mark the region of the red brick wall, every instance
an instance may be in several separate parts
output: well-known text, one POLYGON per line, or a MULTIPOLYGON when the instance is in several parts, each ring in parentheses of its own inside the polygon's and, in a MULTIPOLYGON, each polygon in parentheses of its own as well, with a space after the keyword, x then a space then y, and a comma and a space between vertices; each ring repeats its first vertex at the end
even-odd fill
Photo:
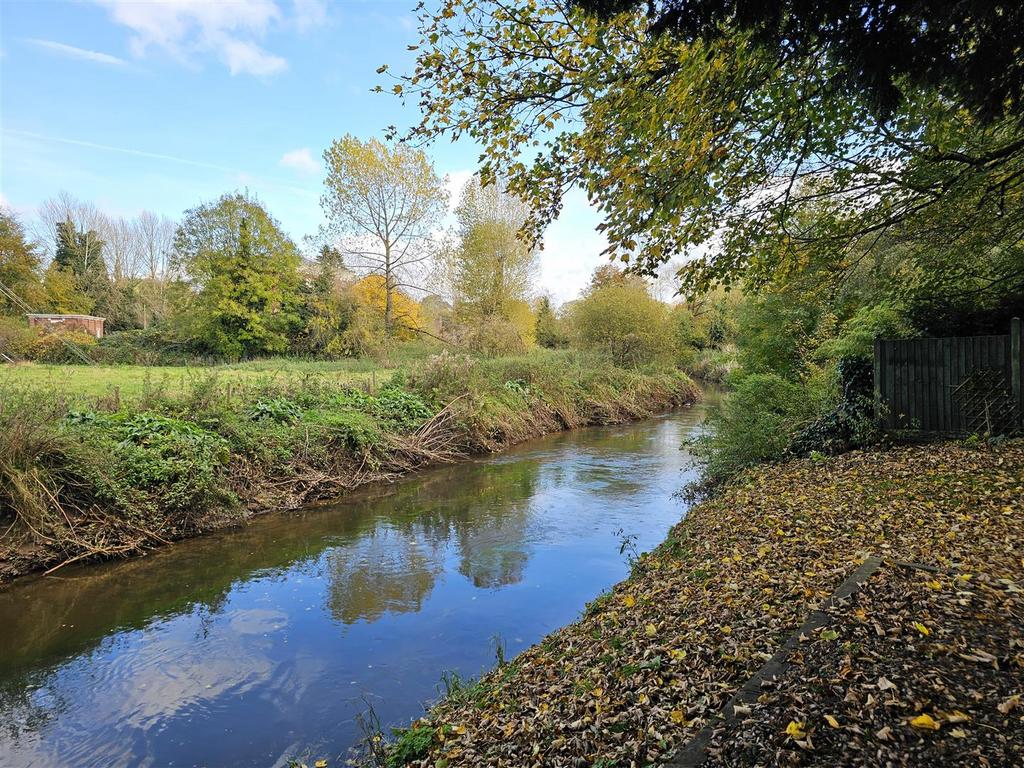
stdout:
POLYGON ((50 331, 65 330, 77 330, 84 331, 98 338, 103 337, 103 319, 93 318, 69 317, 65 316, 56 318, 42 317, 28 317, 29 325, 50 331))

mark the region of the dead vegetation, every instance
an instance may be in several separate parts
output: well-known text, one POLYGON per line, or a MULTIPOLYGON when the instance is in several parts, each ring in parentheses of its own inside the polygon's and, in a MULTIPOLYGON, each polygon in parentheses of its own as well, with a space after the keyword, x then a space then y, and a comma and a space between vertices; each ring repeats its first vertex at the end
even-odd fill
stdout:
POLYGON ((930 565, 951 572, 934 588, 929 577, 884 581, 853 603, 843 623, 818 634, 791 677, 738 734, 722 733, 716 754, 719 765, 811 764, 828 765, 999 764, 1024 742, 1022 712, 1014 703, 1024 688, 1021 613, 1017 587, 1024 562, 1024 443, 1017 441, 990 449, 953 444, 858 452, 823 461, 801 461, 751 470, 715 499, 692 510, 658 550, 639 559, 631 578, 593 602, 579 622, 558 631, 473 687, 475 696, 443 700, 412 727, 424 748, 407 762, 417 766, 637 766, 661 763, 717 717, 728 700, 868 554, 930 565), (898 707, 892 692, 872 689, 883 675, 899 687, 898 707), (939 727, 916 727, 913 718, 928 713, 939 727), (838 736, 825 714, 841 723, 838 736), (983 673, 974 681, 967 667, 983 673), (917 745, 900 754, 903 743, 917 745))
POLYGON ((686 376, 676 373, 643 374, 599 365, 571 354, 550 353, 508 360, 485 361, 448 357, 422 365, 416 379, 385 385, 373 393, 316 379, 242 387, 214 379, 202 380, 183 392, 147 391, 136 401, 101 402, 87 398, 67 399, 39 390, 0 390, 0 583, 36 569, 51 571, 80 560, 130 556, 175 540, 238 523, 260 512, 292 508, 340 495, 368 483, 389 482, 423 467, 456 461, 469 455, 496 451, 555 430, 634 419, 694 401, 698 391, 686 376))

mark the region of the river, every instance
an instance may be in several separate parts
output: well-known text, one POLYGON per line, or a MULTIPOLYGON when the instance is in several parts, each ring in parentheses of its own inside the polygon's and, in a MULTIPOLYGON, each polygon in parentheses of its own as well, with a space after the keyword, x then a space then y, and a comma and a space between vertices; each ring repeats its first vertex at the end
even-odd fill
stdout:
POLYGON ((629 574, 628 556, 619 551, 625 536, 640 552, 655 547, 686 510, 674 493, 694 476, 681 442, 699 427, 704 412, 698 407, 631 425, 582 429, 533 441, 495 457, 429 470, 389 486, 366 489, 332 505, 259 518, 243 528, 179 543, 139 559, 66 569, 0 590, 0 766, 270 766, 325 758, 338 767, 362 735, 357 716, 371 706, 384 725, 406 724, 439 695, 442 672, 473 676, 493 666, 497 641, 510 657, 581 615, 586 603, 629 574))

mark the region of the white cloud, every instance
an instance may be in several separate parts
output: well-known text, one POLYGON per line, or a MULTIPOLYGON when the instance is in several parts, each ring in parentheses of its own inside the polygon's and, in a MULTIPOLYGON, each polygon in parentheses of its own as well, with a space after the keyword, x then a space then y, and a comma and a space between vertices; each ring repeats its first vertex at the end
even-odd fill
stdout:
POLYGON ((59 54, 68 57, 118 67, 131 67, 130 63, 125 60, 109 54, 81 48, 50 40, 30 38, 26 40, 33 45, 59 54))
POLYGON ((289 151, 284 154, 279 161, 279 165, 302 173, 311 175, 320 173, 321 169, 320 163, 313 157, 310 149, 305 147, 289 151))
POLYGON ((205 0, 92 0, 109 10, 112 20, 132 31, 131 48, 136 56, 143 57, 153 48, 160 49, 182 62, 195 65, 200 56, 212 55, 220 59, 232 74, 248 74, 265 77, 287 69, 286 60, 263 49, 256 41, 264 37, 270 25, 282 21, 281 8, 272 0, 234 0, 230 2, 209 2, 205 0))
POLYGON ((268 76, 283 71, 287 68, 287 62, 281 57, 267 53, 254 44, 249 42, 238 40, 227 40, 223 46, 223 53, 232 75, 246 73, 261 76, 268 76))
POLYGON ((544 248, 540 254, 540 274, 537 286, 542 290, 550 292, 556 302, 560 303, 578 298, 588 283, 594 269, 609 260, 601 252, 609 245, 604 235, 594 229, 602 220, 601 215, 588 201, 584 192, 573 188, 566 194, 561 215, 548 228, 544 235, 544 248))
POLYGON ((325 0, 293 0, 294 12, 294 23, 299 30, 303 31, 323 25, 327 20, 327 6, 325 0))

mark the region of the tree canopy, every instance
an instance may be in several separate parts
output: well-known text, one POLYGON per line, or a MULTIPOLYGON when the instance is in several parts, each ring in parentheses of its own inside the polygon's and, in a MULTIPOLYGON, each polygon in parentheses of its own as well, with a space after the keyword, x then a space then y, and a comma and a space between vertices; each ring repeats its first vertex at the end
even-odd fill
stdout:
POLYGON ((198 333, 214 352, 235 358, 262 352, 280 352, 287 348, 287 333, 296 320, 295 307, 297 296, 299 254, 294 244, 281 230, 278 224, 257 201, 243 194, 236 193, 223 196, 214 202, 200 205, 186 212, 175 238, 177 264, 190 279, 197 291, 198 312, 196 318, 198 333))
POLYGON ((702 36, 651 35, 648 15, 635 10, 599 17, 554 0, 535 0, 519 4, 471 0, 445 0, 436 11, 422 11, 415 69, 399 78, 391 90, 419 102, 423 119, 406 134, 416 140, 468 136, 483 146, 481 176, 485 182, 500 178, 533 209, 524 230, 535 241, 560 211, 566 190, 581 186, 602 214, 609 255, 650 276, 673 257, 683 259, 679 280, 687 293, 744 280, 755 288, 819 262, 839 271, 878 248, 898 243, 914 273, 954 273, 965 252, 984 266, 981 291, 1022 279, 1020 240, 1024 233, 1024 134, 1010 103, 1005 118, 994 112, 984 121, 926 79, 896 78, 900 105, 889 115, 880 114, 871 95, 842 86, 849 65, 832 53, 781 56, 751 29, 729 22, 702 36))
POLYGON ((396 330, 394 304, 397 291, 419 287, 418 273, 435 252, 434 234, 444 213, 447 193, 431 162, 422 150, 400 144, 391 144, 372 139, 364 142, 353 136, 347 135, 335 141, 324 153, 328 172, 321 204, 328 221, 329 234, 339 239, 347 262, 362 275, 376 275, 383 279, 384 300, 383 313, 385 333, 390 336, 396 330))
POLYGON ((884 116, 892 113, 904 102, 904 87, 936 89, 955 102, 966 105, 981 120, 993 120, 1008 114, 1019 115, 1024 95, 1024 60, 1019 53, 1024 43, 1024 5, 983 0, 835 0, 777 0, 773 2, 746 2, 742 0, 574 0, 574 4, 606 20, 625 12, 645 12, 652 35, 667 34, 688 42, 722 39, 734 28, 750 32, 752 41, 775 57, 781 67, 794 58, 830 59, 836 66, 835 87, 860 91, 884 116))

